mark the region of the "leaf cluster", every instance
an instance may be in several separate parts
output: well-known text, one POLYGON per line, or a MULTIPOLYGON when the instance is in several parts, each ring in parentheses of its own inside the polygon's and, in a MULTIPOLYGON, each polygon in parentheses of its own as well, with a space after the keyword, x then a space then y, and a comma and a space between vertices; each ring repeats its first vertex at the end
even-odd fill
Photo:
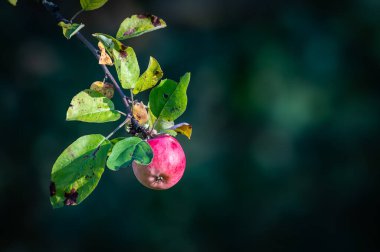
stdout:
MULTIPOLYGON (((141 74, 139 63, 134 49, 121 41, 123 41, 156 30, 166 27, 165 21, 155 15, 134 15, 125 19, 120 25, 115 37, 102 33, 92 34, 98 40, 99 54, 99 64, 115 67, 118 79, 123 89, 130 91, 131 97, 128 101, 132 110, 123 112, 115 108, 113 101, 114 97, 114 86, 104 80, 94 82, 86 89, 75 95, 71 101, 66 114, 66 120, 93 123, 102 123, 118 121, 123 116, 123 121, 116 130, 106 137, 98 134, 86 135, 79 138, 64 150, 53 165, 50 188, 50 200, 53 208, 79 204, 95 189, 106 167, 113 171, 128 167, 134 162, 147 166, 153 160, 153 152, 146 140, 161 134, 168 134, 176 136, 179 132, 190 139, 192 128, 190 124, 186 123, 175 124, 175 120, 179 118, 185 111, 187 106, 187 90, 190 80, 190 73, 184 74, 178 82, 170 79, 162 79, 164 75, 162 68, 154 57, 150 57, 147 69, 141 74), (111 135, 125 125, 125 130, 132 136, 110 139, 111 135), (139 94, 150 90, 148 105, 137 99, 139 94), (140 134, 143 130, 144 134, 140 134)), ((85 26, 82 24, 62 21, 58 24, 62 29, 63 34, 68 40, 78 33, 85 26)), ((89 11, 97 9, 103 6, 108 0, 79 0, 83 11, 89 11)))

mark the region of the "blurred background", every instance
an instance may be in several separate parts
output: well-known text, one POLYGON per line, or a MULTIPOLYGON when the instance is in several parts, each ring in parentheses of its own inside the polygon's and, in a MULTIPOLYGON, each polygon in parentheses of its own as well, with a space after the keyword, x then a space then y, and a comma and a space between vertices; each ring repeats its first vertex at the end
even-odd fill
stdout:
MULTIPOLYGON (((136 180, 130 168, 115 172, 106 169, 97 188, 81 205, 53 210, 50 204, 48 191, 51 168, 56 158, 69 144, 82 135, 95 133, 108 134, 118 123, 99 125, 65 121, 66 110, 72 97, 95 81, 103 79, 103 73, 89 51, 76 39, 66 40, 53 19, 37 1, 20 0, 16 9, 4 1, 0 1, 0 56, 0 106, 2 141, 0 156, 0 251, 301 251, 380 251, 379 241, 380 225, 379 171, 380 43, 380 0, 352 0, 270 1, 248 0, 221 1, 215 0, 147 0, 109 1, 102 9, 82 14, 77 20, 86 24, 83 33, 96 43, 91 34, 97 31, 114 35, 125 17, 138 13, 151 13, 163 18, 168 24, 167 28, 127 41, 135 48, 142 71, 146 68, 150 54, 158 59, 164 71, 164 77, 176 80, 188 70, 193 74, 188 93, 188 110, 176 121, 193 123, 193 135, 191 141, 182 136, 178 136, 187 156, 187 170, 179 184, 167 191, 154 191, 145 188, 136 180)), ((79 1, 57 1, 63 14, 69 18, 80 8, 79 1)), ((115 102, 119 109, 122 105, 116 97, 115 102)), ((141 99, 147 101, 147 96, 142 94, 141 99)))

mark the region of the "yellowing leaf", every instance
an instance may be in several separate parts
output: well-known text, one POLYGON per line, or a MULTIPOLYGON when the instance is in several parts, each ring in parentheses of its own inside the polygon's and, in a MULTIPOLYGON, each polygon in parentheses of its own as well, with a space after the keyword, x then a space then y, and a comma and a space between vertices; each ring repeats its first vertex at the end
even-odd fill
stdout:
POLYGON ((8 0, 8 1, 11 5, 16 6, 17 2, 17 0, 8 0))
POLYGON ((120 118, 120 113, 115 110, 113 102, 98 92, 90 89, 87 89, 77 94, 74 98, 73 98, 67 111, 66 118, 67 121, 79 121, 93 123, 101 123, 115 121, 120 118))
POLYGON ((98 44, 98 46, 100 50, 101 54, 99 58, 99 64, 112 66, 113 64, 111 57, 108 55, 103 44, 99 41, 98 44))
POLYGON ((117 74, 120 82, 123 88, 128 89, 133 89, 140 75, 140 70, 137 59, 136 55, 132 47, 126 46, 116 39, 108 35, 99 33, 96 33, 92 35, 103 43, 107 51, 113 58, 117 74))
POLYGON ((92 83, 90 89, 98 92, 102 94, 106 97, 110 99, 112 99, 114 95, 114 87, 112 84, 103 82, 101 81, 96 81, 92 83))
POLYGON ((144 104, 139 102, 138 102, 133 105, 133 115, 136 120, 137 120, 140 125, 144 125, 148 120, 148 113, 146 109, 144 104))
POLYGON ((84 24, 70 23, 66 23, 62 21, 58 23, 58 26, 62 27, 63 35, 68 39, 69 39, 82 29, 85 25, 84 24))
POLYGON ((191 138, 192 130, 192 125, 191 125, 187 123, 179 123, 181 124, 177 124, 169 128, 169 130, 173 130, 179 133, 184 135, 189 139, 191 138))
POLYGON ((155 58, 151 57, 150 56, 149 64, 147 69, 139 78, 135 85, 135 87, 133 90, 134 95, 135 94, 139 94, 138 93, 154 87, 157 83, 162 77, 163 76, 163 72, 159 64, 155 58))

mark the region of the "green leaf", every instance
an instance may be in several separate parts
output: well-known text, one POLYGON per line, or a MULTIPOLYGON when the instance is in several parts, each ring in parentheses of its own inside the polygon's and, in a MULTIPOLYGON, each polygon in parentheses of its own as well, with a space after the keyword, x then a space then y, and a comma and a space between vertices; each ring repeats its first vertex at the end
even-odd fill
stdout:
POLYGON ((100 123, 114 121, 118 120, 120 118, 120 114, 114 109, 114 105, 112 101, 100 93, 93 90, 87 89, 75 95, 72 100, 69 108, 67 112, 66 120, 71 121, 78 121, 96 123, 100 123))
POLYGON ((156 123, 155 128, 158 133, 164 133, 168 134, 172 136, 176 136, 177 134, 178 133, 170 128, 174 126, 174 121, 168 121, 164 119, 160 118, 159 118, 156 123))
POLYGON ((123 88, 128 89, 133 89, 139 77, 140 73, 139 65, 137 59, 136 55, 132 47, 128 47, 124 45, 116 39, 108 35, 99 33, 96 33, 92 35, 103 43, 108 53, 112 55, 119 80, 123 88))
POLYGON ((150 104, 148 103, 149 110, 148 111, 148 118, 149 118, 148 120, 149 128, 152 129, 154 124, 154 123, 157 119, 153 114, 150 108, 150 104))
POLYGON ((163 72, 159 64, 155 58, 151 57, 150 56, 149 64, 147 69, 139 78, 135 85, 135 87, 133 90, 134 95, 135 94, 139 94, 138 93, 154 87, 157 83, 162 77, 163 76, 163 72))
POLYGON ((190 79, 190 73, 186 73, 185 75, 181 77, 180 82, 177 84, 175 81, 167 79, 161 81, 159 85, 152 89, 149 98, 149 105, 152 112, 157 118, 161 118, 169 121, 173 121, 179 117, 186 110, 187 102, 187 97, 186 92, 190 79))
POLYGON ((17 4, 17 0, 8 0, 8 1, 11 5, 16 6, 17 4))
POLYGON ((107 161, 107 167, 112 170, 116 171, 120 169, 131 165, 133 161, 134 161, 140 164, 147 165, 152 161, 153 156, 153 152, 149 144, 141 139, 137 137, 130 137, 117 142, 114 146, 112 152, 107 161))
POLYGON ((80 3, 83 10, 88 11, 97 9, 103 6, 108 0, 80 0, 80 3))
MULTIPOLYGON (((168 128, 172 128, 170 127, 174 126, 174 121, 168 121, 161 118, 157 119, 153 114, 151 111, 151 109, 150 108, 148 113, 149 115, 149 119, 148 121, 150 129, 152 129, 155 124, 155 129, 157 132, 158 133, 164 133, 174 136, 178 135, 177 134, 177 132, 168 128)), ((148 105, 149 107, 149 104, 148 105)))
POLYGON ((108 152, 108 156, 110 155, 115 144, 120 141, 126 138, 124 137, 116 137, 118 138, 114 138, 110 140, 111 144, 111 147, 108 152))
POLYGON ((149 32, 166 27, 166 25, 165 21, 153 15, 134 15, 132 16, 127 18, 122 22, 116 35, 117 39, 124 40, 130 38, 139 36, 145 33, 149 32))
POLYGON ((109 141, 105 139, 102 135, 95 134, 80 137, 63 151, 54 164, 52 168, 50 190, 50 200, 53 207, 56 208, 66 205, 76 205, 81 203, 96 187, 104 171, 106 161, 107 153, 111 145, 109 141))
POLYGON ((65 23, 62 21, 58 23, 58 26, 62 27, 63 35, 68 39, 69 39, 82 29, 85 25, 84 24, 70 23, 65 23))

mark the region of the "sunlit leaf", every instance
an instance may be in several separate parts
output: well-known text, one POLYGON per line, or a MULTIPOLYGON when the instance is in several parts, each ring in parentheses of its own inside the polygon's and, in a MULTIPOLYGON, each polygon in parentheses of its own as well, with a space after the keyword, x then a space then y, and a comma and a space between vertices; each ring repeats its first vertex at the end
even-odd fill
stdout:
POLYGON ((151 161, 153 157, 153 152, 151 148, 148 143, 137 137, 130 137, 119 141, 115 144, 111 153, 107 161, 107 167, 112 170, 116 171, 121 168, 129 167, 132 163, 134 161, 140 164, 148 165, 151 161))
POLYGON ((148 109, 149 107, 148 112, 148 119, 149 127, 152 128, 154 123, 157 119, 153 114, 151 111, 149 103, 148 104, 148 109))
POLYGON ((97 9, 103 6, 108 0, 80 0, 80 3, 83 10, 88 11, 97 9))
POLYGON ((167 129, 172 130, 173 130, 184 135, 189 139, 191 138, 192 130, 192 125, 191 125, 187 123, 181 123, 174 125, 167 129))
POLYGON ((124 45, 116 39, 110 36, 105 34, 96 33, 92 35, 101 41, 105 47, 108 53, 112 55, 117 73, 120 82, 123 88, 127 89, 131 89, 135 87, 136 82, 139 78, 140 72, 139 66, 136 55, 132 47, 128 47, 124 45))
POLYGON ((166 27, 166 25, 165 21, 153 15, 134 15, 132 16, 127 18, 122 22, 116 35, 117 39, 123 40, 134 37, 139 36, 145 33, 149 32, 166 27))
POLYGON ((146 71, 141 75, 136 83, 134 88, 133 91, 134 94, 138 94, 138 93, 154 87, 157 83, 162 77, 163 76, 163 72, 159 64, 155 58, 151 57, 150 58, 150 59, 148 67, 146 71))
POLYGON ((108 55, 103 44, 99 41, 98 44, 99 50, 100 48, 100 54, 101 52, 99 59, 99 64, 112 66, 113 64, 111 57, 108 55))
POLYGON ((104 96, 100 93, 94 90, 86 89, 75 96, 72 100, 69 108, 67 112, 66 120, 71 121, 80 121, 87 122, 100 123, 114 121, 118 120, 120 118, 120 114, 114 109, 114 105, 111 100, 104 96))
POLYGON ((53 165, 51 176, 50 193, 50 200, 53 207, 56 208, 66 205, 76 205, 81 203, 96 187, 103 173, 106 161, 107 153, 111 146, 110 142, 101 135, 96 134, 94 135, 90 135, 82 136, 65 149, 53 165))
POLYGON ((146 109, 144 104, 141 102, 136 102, 133 106, 133 110, 132 108, 134 118, 138 121, 139 124, 141 125, 145 124, 148 120, 148 113, 146 109))
POLYGON ((70 23, 66 23, 62 21, 57 24, 61 27, 62 27, 63 35, 68 39, 69 39, 82 29, 85 25, 84 24, 70 23))
POLYGON ((16 6, 17 4, 17 0, 8 0, 8 1, 11 5, 16 6))
POLYGON ((190 73, 186 73, 185 75, 181 77, 180 81, 178 84, 174 81, 168 79, 162 80, 158 86, 154 87, 150 93, 149 100, 149 105, 151 110, 154 115, 158 118, 164 119, 168 121, 173 121, 179 117, 186 110, 187 102, 187 97, 186 93, 187 89, 190 79, 190 73))
POLYGON ((100 81, 96 81, 92 83, 90 89, 98 92, 102 94, 106 97, 110 99, 112 99, 114 95, 114 87, 112 84, 100 81))

